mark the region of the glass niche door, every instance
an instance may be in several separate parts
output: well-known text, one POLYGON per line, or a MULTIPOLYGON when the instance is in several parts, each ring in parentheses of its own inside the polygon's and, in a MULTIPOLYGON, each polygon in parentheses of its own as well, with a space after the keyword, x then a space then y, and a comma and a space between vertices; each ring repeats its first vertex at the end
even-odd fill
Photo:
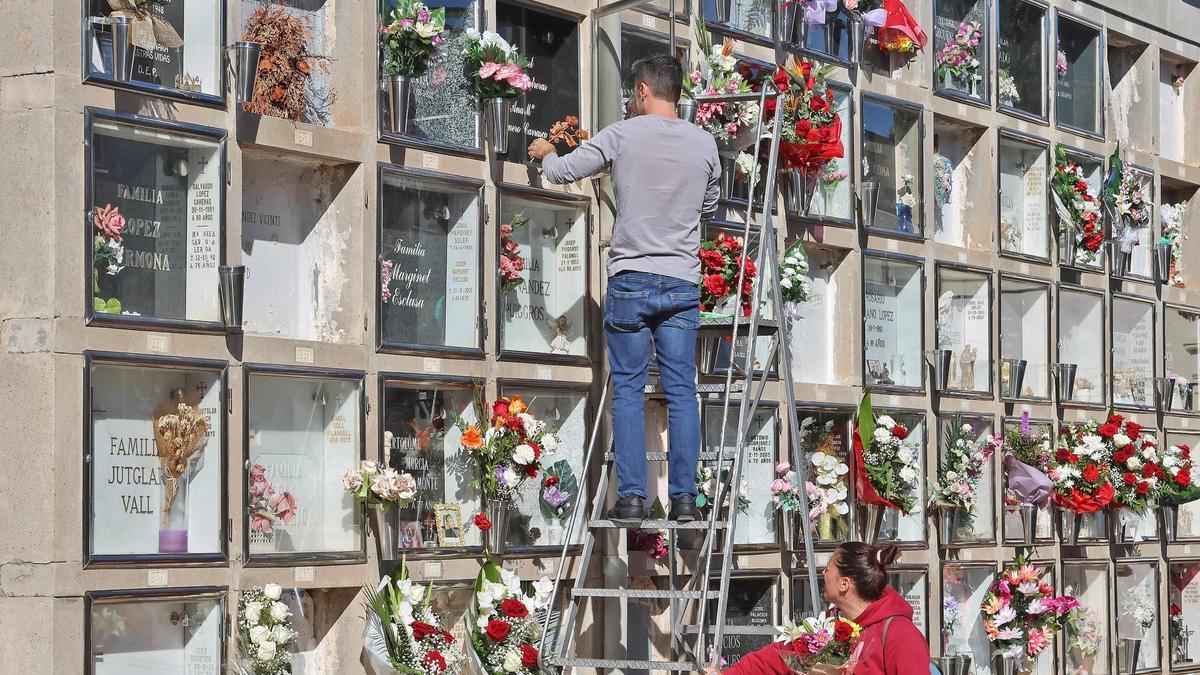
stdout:
POLYGON ((1060 11, 1056 11, 1056 51, 1054 61, 1057 123, 1061 126, 1091 134, 1102 134, 1101 122, 1102 118, 1102 40, 1099 28, 1085 22, 1071 18, 1060 11))
POLYGON ((380 225, 378 275, 380 344, 386 348, 479 353, 482 347, 481 314, 482 267, 481 204, 482 183, 382 168, 380 180, 380 225))
POLYGON ((1010 399, 1044 399, 1049 397, 1050 369, 1049 361, 1051 288, 1049 284, 1028 280, 1006 277, 1002 275, 999 282, 1000 310, 1000 384, 1002 397, 1010 399))
POLYGON ((1160 619, 1159 604, 1159 573, 1157 563, 1152 561, 1116 561, 1115 566, 1115 577, 1117 604, 1116 637, 1118 641, 1118 661, 1123 672, 1161 671, 1160 619), (1133 656, 1135 641, 1137 645, 1137 660, 1132 671, 1125 670, 1133 656))
POLYGON ((937 347, 939 351, 950 350, 950 369, 946 390, 959 392, 986 393, 991 391, 991 274, 947 267, 937 267, 937 347))
MULTIPOLYGON (((757 546, 774 544, 776 540, 776 517, 768 491, 757 489, 758 486, 769 486, 774 479, 778 452, 778 408, 765 406, 758 409, 749 423, 747 444, 744 449, 741 484, 730 488, 738 495, 738 521, 734 536, 734 544, 740 546, 757 546)), ((702 407, 704 450, 716 456, 722 451, 731 454, 736 448, 737 420, 732 413, 723 432, 722 427, 722 405, 709 404, 702 407)), ((731 462, 710 462, 701 463, 701 471, 711 472, 711 476, 697 481, 699 490, 710 499, 715 499, 717 480, 728 481, 731 462)), ((732 402, 730 407, 736 407, 736 402, 732 402)))
POLYGON ((867 386, 920 389, 924 386, 923 335, 922 299, 923 295, 923 269, 920 263, 896 259, 863 255, 864 355, 864 381, 867 386))
POLYGON ((363 558, 360 510, 340 479, 346 471, 357 467, 362 457, 362 373, 350 372, 295 371, 247 365, 246 416, 246 529, 250 559, 304 559, 353 560, 363 558))
POLYGON ((1059 290, 1058 329, 1058 361, 1055 367, 1055 379, 1059 399, 1079 403, 1103 404, 1105 400, 1105 345, 1104 298, 1102 294, 1064 289, 1059 290))
POLYGON ((934 23, 931 43, 937 79, 934 87, 941 91, 982 101, 989 101, 990 43, 990 17, 986 0, 935 0, 934 5, 934 23), (949 69, 950 64, 955 64, 961 59, 966 59, 958 68, 957 74, 949 69), (948 66, 942 67, 944 61, 948 66))
POLYGON ((1197 348, 1200 343, 1200 314, 1185 307, 1164 306, 1165 317, 1164 322, 1164 375, 1174 381, 1174 393, 1170 401, 1169 411, 1174 412, 1185 412, 1190 413, 1200 411, 1200 404, 1197 400, 1200 394, 1200 352, 1197 348))
POLYGON ((521 354, 567 361, 582 361, 587 359, 588 250, 587 227, 589 210, 585 202, 556 200, 537 195, 505 191, 500 198, 499 270, 500 348, 502 355, 521 354))
POLYGON ((1172 670, 1192 669, 1197 663, 1197 650, 1192 640, 1200 629, 1200 561, 1172 561, 1168 566, 1169 583, 1168 588, 1168 639, 1169 658, 1172 670))
POLYGON ((1048 216, 1048 145, 1001 135, 999 142, 999 169, 1000 183, 999 218, 999 246, 1001 252, 1032 257, 1045 260, 1049 258, 1050 231, 1048 216))
POLYGON ((1046 118, 1046 62, 1045 58, 1047 10, 1042 4, 1025 0, 996 0, 997 10, 997 97, 1001 110, 1008 109, 1040 118, 1046 118))
POLYGON ((87 672, 91 675, 126 675, 132 673, 185 673, 199 675, 218 675, 225 672, 226 644, 226 591, 222 588, 201 588, 197 589, 167 589, 160 591, 90 591, 85 594, 87 672))
MULTIPOLYGON (((820 506, 811 521, 814 544, 830 547, 848 539, 851 535, 852 512, 850 462, 850 438, 853 413, 848 411, 813 409, 798 410, 800 422, 800 443, 809 479, 821 492, 820 506)), ((789 470, 798 471, 797 467, 789 466, 789 470)), ((790 457, 781 460, 790 463, 790 457)))
POLYGON ((1113 297, 1112 302, 1112 386, 1113 404, 1137 407, 1151 407, 1155 405, 1154 382, 1155 358, 1155 304, 1122 297, 1113 297))
POLYGON ((875 229, 909 235, 917 235, 923 232, 923 205, 921 181, 923 159, 921 110, 902 107, 864 96, 862 103, 862 165, 864 181, 875 181, 879 183, 879 197, 874 225, 875 229))
POLYGON ((1108 675, 1112 673, 1109 656, 1113 634, 1110 621, 1111 591, 1107 562, 1094 563, 1064 563, 1062 593, 1075 597, 1080 601, 1081 607, 1063 631, 1066 651, 1065 662, 1067 672, 1078 672, 1082 669, 1095 675, 1108 675))
POLYGON ((86 316, 113 321, 160 320, 220 325, 218 266, 223 258, 223 131, 156 121, 136 116, 101 112, 88 108, 85 115, 85 133, 89 143, 85 227, 90 255, 88 274, 89 297, 86 316))

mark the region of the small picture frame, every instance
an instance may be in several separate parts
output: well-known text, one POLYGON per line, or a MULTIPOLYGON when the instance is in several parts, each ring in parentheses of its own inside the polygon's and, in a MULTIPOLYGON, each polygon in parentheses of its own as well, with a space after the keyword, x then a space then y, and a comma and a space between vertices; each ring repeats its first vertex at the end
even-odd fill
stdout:
POLYGON ((412 522, 404 522, 399 524, 398 533, 398 547, 402 550, 414 550, 422 547, 421 530, 418 523, 412 522))
POLYGON ((457 504, 440 503, 433 505, 436 519, 438 543, 439 547, 460 547, 465 545, 465 538, 463 530, 461 511, 461 505, 457 504))

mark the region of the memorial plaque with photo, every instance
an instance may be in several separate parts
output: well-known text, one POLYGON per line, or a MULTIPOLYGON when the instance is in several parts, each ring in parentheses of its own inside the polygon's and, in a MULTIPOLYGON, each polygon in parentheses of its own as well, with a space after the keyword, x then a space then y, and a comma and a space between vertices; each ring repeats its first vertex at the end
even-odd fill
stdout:
MULTIPOLYGON (((223 96, 222 85, 223 8, 221 3, 204 0, 176 0, 146 3, 140 12, 132 12, 127 9, 135 4, 126 0, 86 0, 88 21, 119 16, 132 18, 130 30, 132 53, 131 83, 176 90, 181 95, 198 95, 219 99, 223 96)), ((87 76, 114 80, 113 35, 108 25, 93 23, 87 47, 87 76)))
POLYGON ((223 550, 221 488, 223 481, 223 380, 220 370, 140 366, 92 361, 89 369, 91 461, 89 555, 98 558, 118 558, 126 556, 219 557, 223 550), (181 436, 187 446, 178 450, 156 429, 195 429, 181 436), (204 421, 202 431, 192 424, 196 418, 204 421), (183 471, 170 466, 182 460, 183 471))
MULTIPOLYGON (((754 545, 773 544, 776 540, 776 515, 768 492, 750 487, 769 485, 775 478, 774 466, 778 460, 777 411, 772 408, 760 408, 749 423, 749 439, 744 449, 740 492, 750 501, 740 510, 734 540, 735 545, 754 545)), ((717 453, 724 442, 725 451, 732 453, 736 450, 736 415, 731 415, 727 423, 727 430, 722 434, 722 407, 718 405, 705 405, 703 411, 705 451, 717 453)), ((716 479, 717 468, 715 461, 703 464, 712 470, 716 479)), ((710 498, 715 494, 715 479, 707 488, 710 498)), ((731 469, 727 462, 722 469, 727 472, 731 469)), ((736 408, 737 402, 730 404, 736 408)))
POLYGON ((920 264, 875 257, 864 257, 864 352, 865 356, 864 381, 868 386, 918 388, 923 386, 922 327, 922 268, 920 264))
POLYGON ((948 387, 952 390, 972 392, 987 392, 991 390, 992 355, 991 348, 991 279, 989 274, 941 267, 937 270, 937 348, 950 350, 951 357, 948 387))
MULTIPOLYGON (((775 578, 732 577, 729 583, 725 625, 721 655, 729 663, 735 663, 741 658, 770 644, 774 640, 775 627, 778 623, 776 615, 776 595, 778 591, 775 578)), ((715 613, 717 601, 709 600, 710 612, 715 613)), ((710 584, 711 590, 719 590, 717 579, 710 584)))
POLYGON ((960 26, 965 23, 977 22, 981 27, 982 36, 979 44, 975 49, 975 57, 979 63, 974 82, 964 81, 945 81, 939 78, 936 84, 937 88, 954 91, 959 94, 986 101, 989 97, 989 27, 990 23, 985 0, 936 0, 934 4, 934 22, 931 47, 939 52, 945 45, 955 42, 960 26))
POLYGON ((580 94, 579 24, 575 20, 501 0, 497 5, 497 32, 531 61, 527 72, 533 80, 532 89, 510 101, 509 138, 509 151, 506 157, 508 162, 523 163, 528 161, 527 148, 534 138, 547 139, 552 125, 568 116, 580 116, 582 112, 580 94))
POLYGON ((1071 401, 1098 404, 1104 401, 1107 381, 1105 375, 1105 346, 1104 295, 1061 289, 1059 293, 1057 363, 1076 365, 1076 374, 1071 401))
POLYGON ((89 198, 86 226, 92 246, 90 315, 121 315, 181 321, 214 322, 219 320, 218 281, 217 268, 222 258, 223 225, 221 132, 167 131, 157 126, 143 125, 133 118, 112 119, 88 109, 91 152, 89 198))
POLYGON ((877 181, 879 185, 879 196, 874 228, 906 234, 920 234, 923 230, 923 211, 920 181, 923 152, 921 141, 921 114, 919 110, 898 107, 865 97, 862 103, 862 168, 864 181, 877 181))
POLYGON ((480 266, 480 187, 474 184, 444 183, 394 172, 385 172, 381 184, 381 228, 379 261, 381 341, 386 345, 441 347, 456 349, 480 349, 480 289, 482 285, 480 266))
POLYGON ((1059 124, 1090 133, 1101 134, 1100 121, 1101 117, 1100 38, 1099 30, 1089 25, 1072 20, 1057 12, 1057 54, 1055 59, 1056 89, 1056 115, 1059 124))
POLYGON ((359 508, 351 495, 344 489, 341 478, 345 471, 357 467, 361 458, 361 380, 258 372, 252 370, 247 377, 247 485, 249 553, 252 557, 279 554, 330 554, 350 557, 361 556, 362 540, 359 508))
POLYGON ((502 194, 500 207, 501 222, 513 225, 512 235, 501 235, 501 240, 515 241, 517 252, 523 262, 519 285, 507 288, 500 281, 500 347, 503 352, 522 352, 582 359, 587 356, 587 214, 587 207, 575 202, 557 202, 502 194))
POLYGON ((1114 404, 1142 407, 1149 407, 1155 404, 1154 392, 1155 320, 1154 304, 1115 296, 1112 302, 1112 387, 1114 404))
POLYGON ((1002 396, 1010 398, 1011 386, 1018 386, 1018 398, 1045 398, 1049 396, 1049 329, 1050 285, 1000 276, 1000 383, 1002 396), (1015 378, 1020 378, 1020 382, 1011 382, 1015 378), (1020 361, 1025 361, 1022 372, 1020 361))
POLYGON ((159 595, 143 598, 96 595, 87 595, 89 610, 87 644, 88 672, 94 675, 124 675, 130 673, 184 673, 188 675, 218 675, 225 672, 225 592, 214 592, 192 595, 159 595))
MULTIPOLYGON (((538 485, 531 485, 518 493, 516 506, 510 511, 508 545, 515 547, 545 546, 562 547, 570 521, 571 509, 583 495, 586 479, 583 463, 588 427, 587 392, 503 384, 501 394, 505 396, 520 395, 534 418, 543 421, 558 438, 558 448, 552 453, 543 453, 541 461, 547 472, 559 477, 557 492, 550 492, 538 485)), ((587 504, 577 511, 573 531, 573 543, 581 542, 582 522, 587 504)))
POLYGON ((1046 65, 1045 54, 1046 8, 1025 0, 998 0, 997 78, 998 100, 1000 105, 1040 117, 1046 117, 1045 82, 1046 65))
MULTIPOLYGON (((453 421, 458 417, 473 422, 477 417, 470 384, 422 384, 386 383, 383 399, 383 461, 387 466, 412 475, 417 481, 420 495, 412 505, 398 509, 398 545, 401 551, 435 550, 441 547, 438 537, 436 504, 459 504, 463 514, 476 514, 481 506, 478 491, 469 486, 474 477, 474 465, 461 454, 461 433, 453 421)), ((479 530, 468 526, 461 534, 464 546, 480 546, 479 530)))
POLYGON ((1200 630, 1200 562, 1189 561, 1187 562, 1171 562, 1168 567, 1169 582, 1168 589, 1168 628, 1170 661, 1173 670, 1193 667, 1197 660, 1196 648, 1191 642, 1192 637, 1200 630))
MULTIPOLYGON (((468 29, 478 30, 479 3, 475 0, 431 0, 424 3, 430 8, 445 8, 445 29, 442 42, 424 73, 413 81, 409 123, 407 135, 438 143, 467 148, 478 148, 478 105, 474 97, 471 83, 464 71, 465 34, 468 29)), ((396 5, 396 0, 383 0, 381 5, 383 21, 387 21, 396 5)), ((380 91, 381 124, 387 120, 388 95, 386 91, 380 91)))
POLYGON ((999 154, 1000 193, 999 238, 1001 251, 1047 259, 1049 254, 1047 158, 1049 153, 1046 146, 1001 136, 999 154))

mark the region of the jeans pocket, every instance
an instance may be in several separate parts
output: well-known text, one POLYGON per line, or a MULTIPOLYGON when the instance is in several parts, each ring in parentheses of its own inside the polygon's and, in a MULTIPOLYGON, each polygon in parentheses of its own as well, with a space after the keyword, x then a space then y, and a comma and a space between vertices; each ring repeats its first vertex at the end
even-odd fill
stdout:
POLYGON ((641 329, 645 323, 643 319, 648 302, 649 291, 623 291, 610 288, 606 302, 605 315, 605 323, 613 328, 624 331, 636 331, 641 329))

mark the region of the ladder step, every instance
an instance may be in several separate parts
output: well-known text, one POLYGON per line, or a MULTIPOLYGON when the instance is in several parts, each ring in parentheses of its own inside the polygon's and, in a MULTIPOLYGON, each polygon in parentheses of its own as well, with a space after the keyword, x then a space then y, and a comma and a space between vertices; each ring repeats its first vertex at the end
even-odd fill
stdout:
MULTIPOLYGON (((733 318, 707 317, 700 317, 698 336, 703 337, 723 337, 731 334, 733 326, 733 318)), ((758 335, 763 336, 768 336, 777 332, 779 324, 775 320, 759 318, 758 335)), ((739 317, 738 336, 744 336, 749 334, 749 317, 739 317)))
POLYGON ((710 599, 719 597, 721 593, 717 590, 700 591, 696 590, 671 590, 618 588, 614 589, 602 588, 582 588, 573 590, 573 596, 579 597, 624 598, 651 599, 710 599))
MULTIPOLYGON (((744 389, 744 382, 736 379, 727 390, 723 382, 699 383, 695 386, 697 394, 724 394, 728 391, 730 393, 741 393, 744 389)), ((666 393, 660 381, 656 380, 645 385, 644 392, 646 395, 661 396, 666 393)))
MULTIPOLYGON (((644 520, 636 525, 621 524, 611 520, 602 519, 588 521, 589 527, 598 528, 621 529, 668 530, 707 530, 709 524, 705 521, 696 521, 683 523, 667 520, 644 520)), ((714 527, 722 530, 727 524, 723 521, 717 521, 714 527)))
POLYGON ((632 660, 599 659, 572 657, 560 657, 551 660, 554 666, 601 669, 646 670, 653 672, 697 672, 696 664, 692 662, 680 661, 632 660))
MULTIPOLYGON (((654 461, 669 461, 669 453, 665 451, 646 451, 647 460, 654 461)), ((699 461, 716 461, 718 458, 718 452, 714 451, 702 451, 699 455, 699 461)), ((731 461, 735 458, 737 452, 730 450, 724 454, 724 460, 731 461)), ((605 453, 605 457, 606 461, 615 461, 615 453, 610 451, 605 453)))

